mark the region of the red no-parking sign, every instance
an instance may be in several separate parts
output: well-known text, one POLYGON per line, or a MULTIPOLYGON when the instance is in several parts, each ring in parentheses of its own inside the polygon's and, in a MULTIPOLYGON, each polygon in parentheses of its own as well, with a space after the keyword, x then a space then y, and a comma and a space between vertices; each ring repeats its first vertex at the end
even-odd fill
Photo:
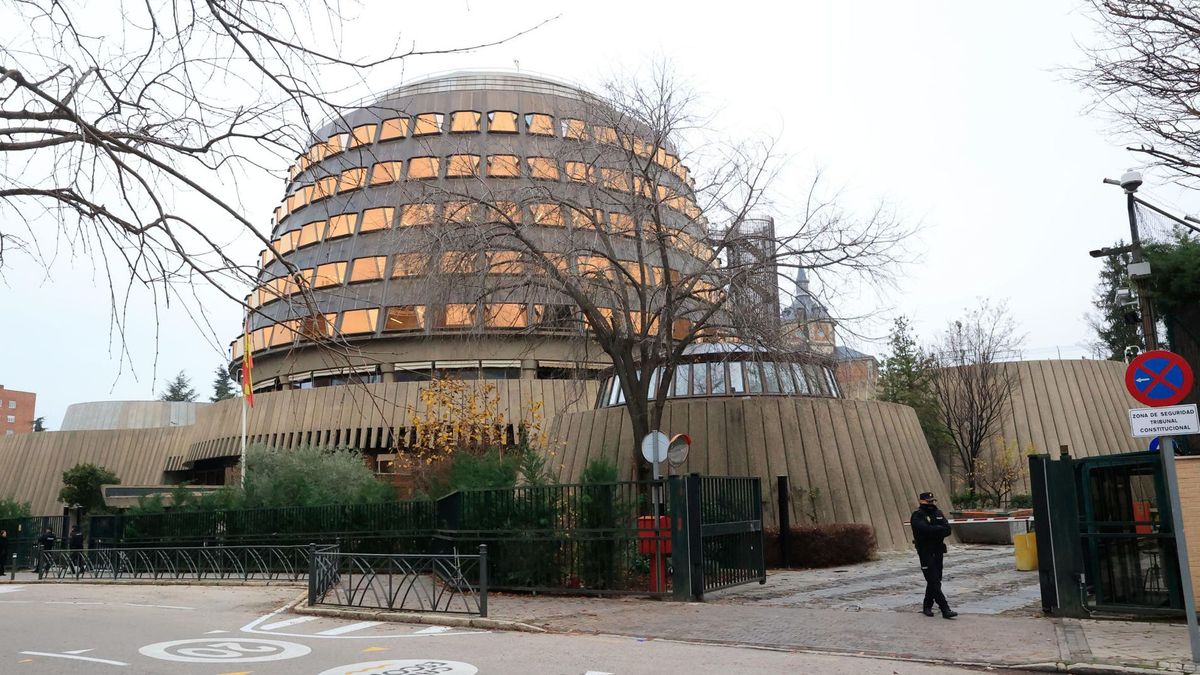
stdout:
POLYGON ((1129 365, 1126 372, 1126 385, 1129 392, 1138 402, 1155 407, 1175 405, 1188 396, 1192 389, 1194 381, 1193 371, 1189 364, 1177 354, 1164 350, 1153 350, 1137 356, 1129 365))

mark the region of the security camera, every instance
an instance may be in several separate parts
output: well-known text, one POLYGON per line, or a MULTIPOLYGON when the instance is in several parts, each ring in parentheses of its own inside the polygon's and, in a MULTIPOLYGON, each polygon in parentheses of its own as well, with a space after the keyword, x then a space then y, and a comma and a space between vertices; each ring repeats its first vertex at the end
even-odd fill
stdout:
POLYGON ((1134 193, 1143 184, 1142 175, 1139 171, 1130 170, 1123 174, 1119 182, 1121 187, 1128 193, 1134 193))

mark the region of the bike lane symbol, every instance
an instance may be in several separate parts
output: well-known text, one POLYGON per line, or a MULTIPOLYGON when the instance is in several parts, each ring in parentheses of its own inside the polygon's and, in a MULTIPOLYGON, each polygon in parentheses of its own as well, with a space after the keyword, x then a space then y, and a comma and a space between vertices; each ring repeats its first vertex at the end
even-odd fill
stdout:
POLYGON ((312 651, 309 647, 301 644, 276 640, 201 638, 161 642, 145 646, 139 649, 139 653, 148 657, 166 661, 196 663, 249 663, 286 660, 308 655, 312 651))

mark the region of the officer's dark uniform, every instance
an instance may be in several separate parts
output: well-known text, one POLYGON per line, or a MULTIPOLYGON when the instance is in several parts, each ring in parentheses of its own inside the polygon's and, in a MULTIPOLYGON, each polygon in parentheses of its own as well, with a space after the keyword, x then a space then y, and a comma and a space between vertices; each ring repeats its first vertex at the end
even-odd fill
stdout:
MULTIPOLYGON (((37 540, 43 552, 52 550, 57 542, 57 538, 53 531, 48 528, 45 531, 37 540)), ((36 571, 41 571, 42 565, 42 558, 39 554, 36 564, 36 571)))
MULTIPOLYGON (((911 525, 923 575, 927 582, 922 611, 928 616, 933 616, 932 608, 935 602, 945 618, 952 618, 958 614, 952 611, 941 589, 943 569, 943 556, 946 551, 944 539, 951 534, 951 528, 945 517, 935 504, 922 504, 911 516, 911 525)), ((919 499, 923 501, 935 501, 933 493, 920 493, 919 499)))

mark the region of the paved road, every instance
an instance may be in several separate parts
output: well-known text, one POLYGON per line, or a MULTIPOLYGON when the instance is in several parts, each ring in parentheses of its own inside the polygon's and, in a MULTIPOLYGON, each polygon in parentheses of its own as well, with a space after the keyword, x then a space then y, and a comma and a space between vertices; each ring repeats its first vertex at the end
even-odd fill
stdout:
POLYGON ((290 673, 373 675, 567 674, 584 675, 685 672, 690 675, 741 673, 948 673, 968 671, 916 663, 592 635, 551 635, 463 630, 429 626, 350 621, 295 615, 279 611, 299 594, 299 588, 245 588, 58 585, 0 586, 0 673, 92 673, 134 674, 191 673, 216 675, 290 673))

